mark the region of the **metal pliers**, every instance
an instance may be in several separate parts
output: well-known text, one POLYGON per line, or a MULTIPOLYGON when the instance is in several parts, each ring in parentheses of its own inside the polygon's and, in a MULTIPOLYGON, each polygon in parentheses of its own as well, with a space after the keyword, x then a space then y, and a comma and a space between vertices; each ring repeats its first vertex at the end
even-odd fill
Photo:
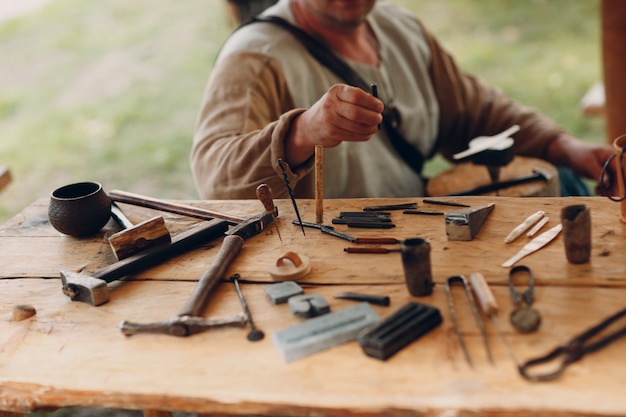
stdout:
POLYGON ((626 326, 623 327, 594 342, 588 343, 588 340, 599 334, 606 328, 614 322, 626 315, 626 308, 609 317, 597 325, 575 337, 568 344, 556 348, 547 355, 530 360, 519 366, 519 373, 526 379, 530 381, 547 381, 555 379, 561 375, 567 366, 581 359, 585 354, 594 352, 606 346, 626 334, 626 326), (554 371, 541 374, 534 374, 528 372, 533 366, 545 365, 550 362, 559 360, 557 359, 562 358, 560 365, 554 371))

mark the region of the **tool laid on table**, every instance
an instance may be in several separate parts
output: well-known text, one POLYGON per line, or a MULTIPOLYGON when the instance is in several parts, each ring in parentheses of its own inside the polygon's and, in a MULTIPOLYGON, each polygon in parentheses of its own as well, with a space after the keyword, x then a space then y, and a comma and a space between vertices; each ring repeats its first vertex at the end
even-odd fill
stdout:
POLYGON ((363 302, 345 309, 315 317, 272 334, 274 344, 281 356, 287 363, 350 341, 355 340, 361 331, 377 323, 381 319, 368 303, 363 302))
POLYGON ((470 241, 476 236, 485 221, 494 208, 495 204, 491 203, 489 204, 476 207, 463 208, 459 210, 445 213, 444 216, 446 227, 446 233, 448 240, 455 241, 470 241))
MULTIPOLYGON (((273 221, 274 216, 266 212, 252 217, 253 221, 244 221, 230 230, 224 238, 221 247, 198 281, 191 295, 177 315, 173 318, 164 321, 151 323, 140 323, 124 321, 120 324, 120 329, 125 336, 130 336, 139 333, 156 333, 184 337, 204 331, 215 326, 215 319, 204 319, 201 315, 217 285, 224 276, 227 269, 240 251, 245 239, 259 233, 265 226, 273 221), (251 234, 249 229, 254 226, 257 233, 251 234)), ((242 326, 246 324, 246 317, 239 315, 226 319, 218 320, 218 325, 229 325, 242 326)))
POLYGON ((294 193, 289 181, 287 173, 285 166, 285 163, 282 158, 279 158, 277 163, 282 173, 283 179, 287 188, 292 204, 303 234, 305 237, 305 231, 302 225, 301 217, 298 209, 294 193))
POLYGON ((531 237, 535 236, 538 232, 544 225, 548 223, 549 219, 549 217, 545 216, 539 221, 528 231, 526 235, 527 237, 531 237))
POLYGON ((233 226, 241 223, 247 219, 239 217, 182 204, 173 203, 137 194, 119 190, 114 190, 108 193, 110 199, 115 202, 124 203, 171 213, 204 220, 221 219, 226 221, 233 226))
POLYGON ((532 359, 525 362, 518 368, 521 376, 530 381, 548 381, 553 380, 559 377, 569 365, 579 360, 586 354, 595 352, 608 345, 614 341, 626 335, 626 325, 602 337, 598 336, 617 321, 626 316, 626 309, 624 309, 609 317, 570 340, 567 344, 556 348, 544 356, 532 359), (545 370, 547 367, 552 370, 539 373, 530 370, 536 367, 545 370), (553 365, 551 369, 549 365, 553 365))
POLYGON ((309 227, 318 229, 322 232, 348 241, 352 243, 361 244, 394 244, 401 243, 401 241, 395 238, 375 237, 355 237, 336 231, 333 226, 314 223, 306 222, 300 222, 294 220, 291 224, 299 225, 303 227, 309 227))
MULTIPOLYGON (((274 216, 265 212, 243 220, 228 231, 228 221, 219 219, 212 219, 181 233, 173 238, 170 244, 158 245, 117 262, 92 273, 82 273, 66 270, 60 271, 63 292, 73 301, 81 301, 97 306, 107 302, 111 296, 107 284, 118 279, 138 272, 161 263, 194 247, 222 236, 231 234, 239 236, 244 239, 257 235, 273 222, 274 216)), ((134 201, 135 197, 129 199, 134 201)))
POLYGON ((450 312, 454 327, 455 332, 458 338, 466 360, 469 366, 474 367, 471 359, 461 331, 459 326, 458 319, 451 290, 451 286, 454 284, 461 284, 464 288, 468 302, 476 323, 480 331, 488 358, 489 362, 493 364, 493 361, 486 334, 484 325, 477 309, 471 290, 465 277, 461 275, 448 277, 445 284, 445 291, 450 312))
POLYGON ((517 239, 521 235, 529 229, 536 223, 544 217, 545 212, 540 210, 529 216, 521 223, 511 230, 511 232, 505 237, 504 242, 506 243, 510 243, 517 239))
POLYGON ((205 319, 200 315, 205 308, 209 298, 219 281, 224 275, 226 270, 239 252, 244 240, 238 235, 230 235, 225 237, 220 249, 197 283, 193 293, 175 317, 164 321, 149 323, 138 323, 127 321, 121 321, 120 328, 125 337, 141 333, 153 333, 184 337, 195 334, 216 326, 230 325, 242 327, 246 324, 246 317, 242 314, 226 319, 205 319))
POLYGON ((470 283, 478 300, 482 310, 486 315, 490 317, 498 334, 506 349, 508 354, 517 366, 518 362, 507 340, 504 335, 497 316, 498 308, 495 298, 484 277, 481 273, 474 273, 470 274, 470 283))
POLYGON ((366 206, 362 207, 362 211, 380 211, 403 210, 414 209, 417 207, 417 203, 402 203, 400 204, 379 205, 371 206, 366 206))
POLYGON ((364 352, 369 356, 382 360, 386 360, 405 347, 423 335, 434 329, 442 323, 442 318, 440 312, 437 308, 414 302, 410 302, 359 336, 358 341, 364 352))
POLYGON ((367 294, 352 292, 343 292, 332 295, 335 299, 344 299, 370 303, 373 304, 383 306, 390 306, 390 296, 378 295, 367 294))
POLYGON ((538 329, 541 323, 541 315, 532 305, 534 301, 534 277, 532 272, 528 266, 519 265, 514 267, 510 270, 508 279, 511 298, 515 307, 510 316, 510 321, 514 328, 523 333, 529 333, 538 329), (524 274, 527 278, 528 285, 526 291, 520 292, 515 289, 515 277, 524 274), (521 305, 523 301, 526 305, 521 305))
POLYGON ((76 272, 64 269, 60 272, 63 293, 70 297, 72 301, 84 302, 96 306, 106 303, 111 296, 107 284, 126 276, 143 270, 163 262, 168 259, 221 236, 228 230, 228 224, 222 220, 215 219, 211 221, 202 223, 173 237, 171 243, 150 248, 91 273, 76 272))
POLYGON ((501 265, 503 267, 510 267, 526 256, 540 249, 549 243, 558 236, 562 229, 562 224, 558 224, 535 238, 529 242, 516 254, 510 258, 501 265))
POLYGON ((332 224, 344 224, 349 227, 368 228, 391 228, 395 227, 390 218, 390 213, 382 212, 369 211, 367 212, 342 212, 336 217, 332 219, 332 224))
POLYGON ((108 237, 108 241, 117 260, 121 260, 148 248, 162 244, 171 243, 171 236, 165 224, 163 216, 157 216, 135 225, 128 219, 117 204, 114 201, 111 205, 111 215, 120 226, 122 230, 108 237))
POLYGON ((456 202, 440 200, 427 199, 423 199, 423 203, 428 204, 441 205, 445 206, 460 207, 470 207, 470 205, 465 204, 456 202))
POLYGON ((244 296, 239 284, 240 274, 234 274, 228 279, 234 283, 241 304, 246 318, 247 323, 250 325, 250 330, 246 338, 250 341, 258 341, 264 339, 264 332, 256 328, 250 311, 247 303, 244 296))

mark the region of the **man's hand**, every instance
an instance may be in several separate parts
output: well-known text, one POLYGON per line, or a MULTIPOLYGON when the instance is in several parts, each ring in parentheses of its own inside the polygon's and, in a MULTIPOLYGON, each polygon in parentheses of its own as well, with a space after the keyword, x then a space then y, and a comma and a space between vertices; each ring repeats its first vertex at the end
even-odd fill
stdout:
POLYGON ((378 99, 359 88, 342 84, 338 84, 333 86, 310 108, 301 114, 294 122, 285 144, 285 158, 290 165, 296 166, 306 161, 314 152, 315 146, 334 147, 345 141, 368 141, 378 130, 378 125, 382 123, 382 113, 385 105, 378 99))
MULTIPOLYGON (((562 134, 557 140, 553 141, 549 148, 548 160, 554 164, 570 167, 576 174, 592 180, 599 181, 603 165, 614 153, 613 149, 610 145, 601 146, 583 142, 567 134, 562 134)), ((609 166, 603 178, 603 187, 599 183, 595 193, 600 194, 618 195, 616 164, 614 160, 609 166)))

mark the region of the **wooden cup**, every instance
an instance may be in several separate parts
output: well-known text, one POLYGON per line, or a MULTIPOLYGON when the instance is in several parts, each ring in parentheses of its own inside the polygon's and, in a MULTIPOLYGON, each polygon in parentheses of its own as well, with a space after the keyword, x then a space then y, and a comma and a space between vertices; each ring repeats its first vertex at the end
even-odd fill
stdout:
POLYGON ((624 150, 626 147, 626 135, 622 135, 614 140, 613 144, 615 152, 615 156, 617 161, 618 173, 617 177, 620 203, 620 220, 626 223, 626 186, 625 182, 626 172, 626 158, 624 155, 624 150))
POLYGON ((617 137, 613 142, 613 145, 615 152, 606 162, 603 167, 599 183, 602 188, 603 186, 603 181, 606 174, 606 170, 612 160, 616 158, 616 166, 618 189, 618 196, 612 196, 607 194, 607 197, 613 201, 620 202, 620 220, 626 224, 626 157, 625 153, 626 147, 626 134, 617 137))

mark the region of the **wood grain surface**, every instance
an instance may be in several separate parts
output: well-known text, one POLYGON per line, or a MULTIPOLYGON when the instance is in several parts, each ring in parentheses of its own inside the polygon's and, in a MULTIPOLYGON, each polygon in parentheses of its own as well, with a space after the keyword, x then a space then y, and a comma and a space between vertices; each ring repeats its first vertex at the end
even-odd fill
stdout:
MULTIPOLYGON (((93 270, 116 261, 104 236, 117 230, 112 222, 96 236, 80 239, 59 235, 46 220, 47 200, 38 200, 0 229, 0 409, 18 412, 73 406, 98 406, 133 409, 273 416, 535 416, 626 416, 626 398, 622 395, 626 381, 626 340, 619 340, 571 365, 557 381, 534 384, 521 378, 488 317, 482 316, 495 363, 488 363, 481 338, 462 293, 454 294, 460 326, 475 366, 467 365, 454 330, 443 287, 448 276, 481 272, 490 284, 499 307, 499 322, 519 361, 545 354, 626 305, 625 225, 619 221, 619 205, 603 198, 515 198, 461 197, 447 199, 476 206, 494 202, 496 206, 472 242, 447 241, 443 217, 391 213, 395 228, 384 230, 336 228, 354 236, 427 237, 431 243, 431 257, 435 289, 429 297, 411 297, 406 288, 399 254, 348 254, 342 250, 351 243, 309 228, 303 237, 288 199, 276 201, 282 244, 273 226, 247 241, 226 274, 241 273, 241 286, 257 326, 267 334, 263 341, 252 343, 245 338, 249 329, 219 328, 184 338, 162 335, 123 336, 119 329, 120 321, 155 322, 174 317, 196 287, 196 282, 219 249, 221 238, 127 279, 110 284, 112 300, 98 307, 71 301, 61 291, 59 270, 71 268, 93 270), (272 343, 272 334, 304 320, 293 315, 286 304, 272 305, 263 288, 272 281, 267 269, 286 249, 309 255, 313 267, 310 275, 299 281, 305 292, 323 294, 334 312, 355 304, 351 301, 333 298, 333 294, 350 291, 390 296, 390 307, 372 306, 383 319, 411 300, 440 308, 444 323, 384 362, 366 356, 355 341, 286 364, 272 343), (562 206, 583 203, 592 207, 592 259, 587 264, 573 265, 567 263, 561 237, 522 261, 535 273, 535 306, 543 316, 538 332, 521 335, 508 322, 513 307, 508 290, 508 269, 499 266, 526 243, 525 236, 507 245, 503 241, 508 232, 533 212, 543 209, 551 219, 545 229, 558 223, 562 206), (32 305, 38 313, 24 321, 10 321, 11 311, 18 304, 32 305)), ((227 317, 242 312, 233 284, 221 282, 204 313, 204 317, 227 317)), ((341 211, 356 211, 367 205, 419 202, 419 208, 449 211, 455 208, 427 205, 419 198, 380 200, 325 200, 327 220, 341 211)), ((183 203, 248 217, 264 209, 259 201, 186 201, 183 203)), ((172 235, 194 225, 198 220, 163 214, 172 235)), ((127 206, 122 207, 134 223, 155 216, 154 210, 127 206)), ((315 220, 315 200, 297 201, 305 222, 315 220)))

